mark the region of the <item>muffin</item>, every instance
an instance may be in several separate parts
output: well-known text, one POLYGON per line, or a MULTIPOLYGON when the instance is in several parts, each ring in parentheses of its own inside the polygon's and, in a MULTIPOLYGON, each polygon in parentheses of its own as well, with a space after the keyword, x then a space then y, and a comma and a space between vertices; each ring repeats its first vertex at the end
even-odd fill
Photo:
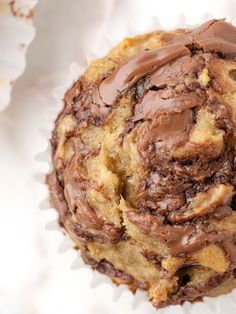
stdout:
POLYGON ((85 72, 64 95, 64 107, 56 120, 51 139, 53 171, 47 178, 52 206, 59 212, 59 223, 74 241, 85 262, 93 268, 107 275, 117 284, 126 284, 134 293, 138 288, 147 291, 148 298, 156 308, 198 300, 205 296, 215 296, 229 292, 236 286, 236 242, 235 179, 236 161, 235 157, 236 95, 236 28, 222 20, 212 20, 194 29, 179 29, 172 32, 156 31, 124 40, 103 58, 92 62, 85 72))

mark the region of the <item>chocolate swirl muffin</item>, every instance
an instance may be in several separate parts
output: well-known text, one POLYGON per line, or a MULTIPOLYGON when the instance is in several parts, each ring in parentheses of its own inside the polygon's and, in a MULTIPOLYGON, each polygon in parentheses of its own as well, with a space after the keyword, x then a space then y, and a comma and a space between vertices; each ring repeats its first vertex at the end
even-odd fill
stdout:
POLYGON ((222 20, 212 20, 192 30, 176 30, 172 32, 157 31, 132 38, 125 39, 104 58, 94 61, 64 97, 64 108, 57 118, 51 141, 54 170, 47 178, 53 207, 57 208, 60 223, 75 242, 85 262, 95 269, 108 275, 117 284, 127 284, 132 291, 139 288, 147 291, 150 300, 156 308, 199 299, 203 296, 214 296, 231 291, 236 285, 236 242, 235 179, 236 161, 235 157, 236 131, 236 28, 222 20))

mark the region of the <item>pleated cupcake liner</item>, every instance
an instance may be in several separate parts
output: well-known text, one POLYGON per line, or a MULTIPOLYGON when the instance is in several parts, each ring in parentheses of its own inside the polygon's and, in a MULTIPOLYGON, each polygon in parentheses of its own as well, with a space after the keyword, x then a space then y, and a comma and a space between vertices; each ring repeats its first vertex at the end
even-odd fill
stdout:
POLYGON ((11 97, 12 88, 16 80, 23 72, 26 66, 25 55, 28 47, 35 35, 35 29, 32 20, 34 7, 38 1, 36 0, 0 0, 0 111, 9 105, 11 97))
MULTIPOLYGON (((139 290, 134 294, 130 291, 126 285, 117 286, 112 283, 111 279, 97 271, 92 270, 92 268, 84 263, 80 255, 80 251, 75 251, 76 255, 75 260, 71 262, 71 270, 76 271, 82 268, 88 269, 91 273, 91 278, 90 287, 94 289, 103 285, 108 285, 112 291, 113 295, 112 299, 117 307, 121 301, 122 297, 129 290, 128 299, 129 308, 125 307, 128 313, 143 314, 197 314, 201 313, 208 314, 236 314, 236 288, 231 293, 214 298, 204 297, 202 302, 191 303, 186 301, 181 305, 169 306, 158 310, 154 308, 148 300, 147 294, 143 291, 139 290)), ((51 152, 49 140, 57 114, 62 110, 63 106, 62 99, 65 93, 80 76, 88 66, 91 61, 107 54, 110 49, 119 42, 123 38, 113 38, 112 34, 105 34, 101 40, 99 50, 90 54, 88 52, 82 60, 80 64, 74 63, 70 65, 70 74, 71 80, 68 85, 56 87, 53 91, 53 95, 55 99, 55 107, 49 109, 48 114, 50 118, 50 122, 47 128, 40 130, 42 136, 48 144, 47 149, 34 157, 36 161, 47 164, 49 168, 48 174, 52 169, 51 156, 51 152)), ((152 31, 156 29, 169 30, 162 26, 158 17, 153 17, 145 30, 140 32, 135 25, 130 24, 127 28, 127 36, 133 36, 152 31)), ((68 236, 64 234, 62 242, 58 248, 58 252, 62 254, 74 248, 74 243, 68 236)), ((171 29, 182 28, 190 28, 196 26, 186 25, 186 18, 184 14, 179 14, 176 23, 171 29)), ((57 219, 47 223, 45 228, 50 231, 62 231, 61 226, 60 228, 57 219)), ((50 204, 49 195, 49 191, 47 196, 39 205, 39 209, 43 211, 46 210, 53 210, 50 204)), ((38 183, 45 184, 45 180, 47 173, 38 173, 35 178, 38 183)), ((204 22, 214 17, 211 14, 207 13, 203 15, 199 25, 204 22)), ((228 21, 236 25, 236 19, 228 21)), ((106 301, 104 295, 104 305, 106 301)))

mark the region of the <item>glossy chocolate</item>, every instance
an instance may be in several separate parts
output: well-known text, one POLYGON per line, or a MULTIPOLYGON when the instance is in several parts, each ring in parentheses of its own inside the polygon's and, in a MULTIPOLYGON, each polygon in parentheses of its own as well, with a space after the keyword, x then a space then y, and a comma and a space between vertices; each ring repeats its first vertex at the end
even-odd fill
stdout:
POLYGON ((82 76, 65 96, 65 108, 57 120, 52 139, 54 170, 48 177, 52 203, 59 213, 60 222, 68 232, 81 246, 82 254, 86 262, 94 268, 111 276, 115 281, 126 283, 134 290, 138 287, 149 290, 148 282, 138 281, 135 276, 117 269, 105 258, 99 261, 92 258, 87 245, 91 243, 116 246, 121 241, 131 241, 133 245, 142 246, 129 229, 137 231, 139 235, 147 241, 161 242, 165 249, 160 255, 146 248, 140 253, 158 268, 162 279, 179 278, 175 288, 168 296, 167 300, 155 305, 159 307, 169 304, 178 304, 186 300, 191 301, 206 294, 214 288, 234 278, 236 263, 236 233, 232 226, 235 220, 235 195, 236 179, 235 128, 232 111, 225 96, 227 84, 218 79, 214 65, 222 61, 229 65, 230 91, 233 91, 236 50, 236 28, 222 20, 212 20, 197 28, 190 30, 177 30, 176 32, 159 34, 161 47, 149 50, 144 50, 118 63, 114 62, 109 70, 88 81, 82 76), (110 196, 103 192, 103 186, 86 176, 86 161, 99 155, 101 148, 97 142, 94 149, 82 141, 83 131, 91 127, 97 127, 112 133, 119 125, 109 123, 113 113, 123 99, 129 100, 131 114, 126 117, 124 129, 117 140, 121 150, 117 153, 112 143, 106 147, 109 157, 109 166, 105 163, 106 168, 118 177, 119 185, 116 192, 120 201, 124 199, 126 208, 120 211, 120 227, 110 223, 94 209, 87 199, 87 189, 93 189, 108 200, 110 196), (181 278, 185 271, 198 266, 194 264, 193 255, 202 248, 212 243, 221 249, 230 265, 224 273, 214 273, 206 282, 193 286, 185 282, 181 278), (73 154, 69 160, 63 160, 57 156, 56 152, 60 142, 57 130, 62 117, 69 114, 76 119, 77 125, 65 134, 65 138, 73 144, 73 154), (207 204, 202 210, 186 212, 196 196, 206 195, 211 188, 216 186, 232 187, 230 197, 220 197, 214 202, 210 197, 202 200, 207 204), (127 197, 133 179, 130 173, 126 173, 129 169, 134 145, 139 159, 136 171, 139 175, 137 187, 133 188, 134 199, 127 197), (185 260, 173 275, 162 268, 162 259, 171 257, 185 260), (130 134, 133 138, 130 154, 126 152, 123 159, 123 143, 130 134), (210 121, 209 128, 205 128, 205 121, 198 125, 199 112, 204 112, 210 121), (125 167, 121 171, 115 167, 123 163, 125 167), (193 132, 197 129, 203 129, 203 133, 193 132))

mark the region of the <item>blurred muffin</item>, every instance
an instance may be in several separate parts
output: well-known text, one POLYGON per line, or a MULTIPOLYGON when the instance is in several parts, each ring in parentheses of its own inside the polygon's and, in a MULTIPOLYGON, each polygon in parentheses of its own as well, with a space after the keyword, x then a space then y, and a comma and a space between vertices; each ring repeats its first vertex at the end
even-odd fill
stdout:
POLYGON ((92 62, 88 69, 65 95, 64 108, 57 118, 51 141, 54 170, 47 178, 53 207, 57 208, 60 223, 75 242, 85 262, 97 270, 110 276, 116 284, 127 284, 133 292, 138 288, 147 290, 149 299, 157 308, 172 304, 179 304, 186 300, 193 301, 206 295, 214 296, 228 292, 236 285, 236 231, 235 188, 236 63, 236 28, 222 20, 212 20, 193 30, 178 30, 171 32, 157 31, 132 38, 125 39, 104 58, 92 62))
POLYGON ((38 1, 34 0, 15 1, 11 0, 1 0, 0 3, 0 76, 0 112, 9 105, 11 97, 12 88, 15 82, 25 69, 26 65, 25 55, 29 45, 35 36, 35 30, 32 19, 34 7, 38 1))

